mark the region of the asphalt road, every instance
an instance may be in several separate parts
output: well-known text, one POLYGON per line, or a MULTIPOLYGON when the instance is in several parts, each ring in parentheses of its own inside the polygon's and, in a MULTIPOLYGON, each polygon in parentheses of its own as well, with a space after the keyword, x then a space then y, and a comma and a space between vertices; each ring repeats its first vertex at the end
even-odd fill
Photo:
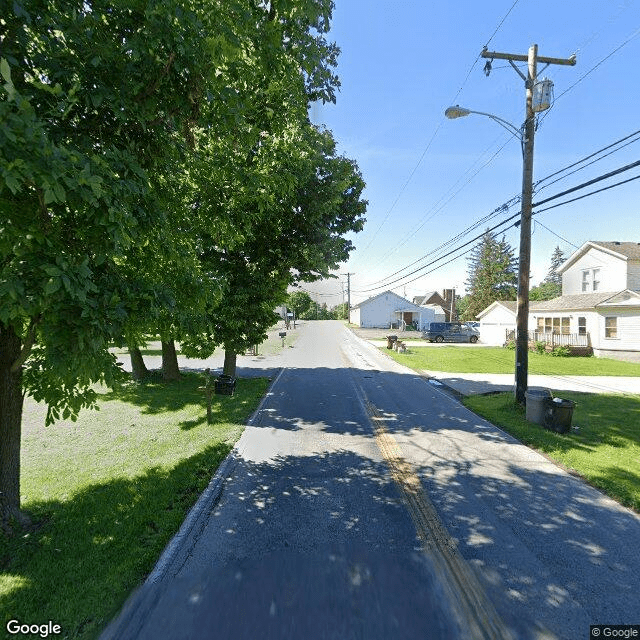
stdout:
POLYGON ((301 325, 299 341, 278 360, 282 368, 263 404, 182 531, 166 551, 149 580, 130 598, 120 615, 103 634, 103 639, 243 639, 531 638, 589 638, 589 624, 640 624, 639 518, 468 411, 454 399, 385 356, 334 321, 301 325))

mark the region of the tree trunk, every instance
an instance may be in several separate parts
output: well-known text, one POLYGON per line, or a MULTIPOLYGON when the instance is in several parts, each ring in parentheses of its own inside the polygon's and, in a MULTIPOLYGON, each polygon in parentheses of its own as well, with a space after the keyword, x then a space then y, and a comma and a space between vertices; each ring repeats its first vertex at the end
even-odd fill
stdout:
POLYGON ((22 380, 22 367, 12 373, 11 368, 21 353, 21 340, 12 327, 6 327, 0 323, 0 529, 8 531, 12 518, 22 525, 28 524, 28 518, 20 512, 20 468, 21 424, 23 403, 22 380))
POLYGON ((171 340, 167 342, 162 341, 162 369, 163 379, 166 381, 180 380, 180 374, 175 346, 175 342, 171 340))
POLYGON ((146 366, 140 349, 137 345, 129 344, 128 347, 130 354, 133 378, 138 381, 142 380, 149 376, 149 372, 146 366))
POLYGON ((223 370, 223 375, 227 375, 236 378, 236 352, 225 349, 225 354, 223 370))

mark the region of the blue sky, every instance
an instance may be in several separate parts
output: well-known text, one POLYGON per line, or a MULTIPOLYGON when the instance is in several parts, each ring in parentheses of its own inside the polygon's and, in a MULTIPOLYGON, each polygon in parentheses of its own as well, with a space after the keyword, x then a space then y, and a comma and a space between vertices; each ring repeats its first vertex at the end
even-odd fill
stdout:
MULTIPOLYGON (((332 130, 342 153, 357 161, 367 186, 364 196, 369 202, 365 231, 352 237, 357 248, 339 273, 352 272, 352 304, 389 288, 408 297, 447 287, 463 288, 467 275, 467 260, 463 257, 432 271, 439 263, 392 284, 386 284, 467 242, 487 228, 520 211, 517 204, 437 253, 438 249, 521 192, 522 159, 519 141, 489 118, 476 115, 450 121, 443 116, 445 108, 453 104, 494 114, 520 127, 525 117, 525 83, 506 61, 495 60, 488 78, 483 70, 486 61, 478 56, 486 44, 489 50, 527 55, 530 44, 538 44, 540 56, 567 58, 575 52, 577 65, 539 67, 539 78, 548 77, 554 82, 555 103, 540 119, 535 139, 534 180, 540 180, 640 129, 637 63, 640 59, 640 2, 605 0, 556 1, 504 0, 481 3, 468 1, 434 3, 410 0, 389 3, 376 0, 336 0, 330 37, 341 47, 338 70, 342 85, 335 105, 315 106, 311 118, 332 130)), ((639 211, 640 180, 534 216, 532 243, 532 283, 539 283, 545 276, 556 244, 568 255, 587 240, 640 241, 639 211)), ((534 203, 639 159, 640 143, 631 138, 625 148, 614 147, 607 157, 539 191, 534 196, 534 203)), ((342 301, 342 279, 305 285, 317 300, 332 305, 342 301)), ((503 233, 518 255, 519 230, 513 227, 503 233)), ((638 168, 573 196, 640 174, 638 168)))

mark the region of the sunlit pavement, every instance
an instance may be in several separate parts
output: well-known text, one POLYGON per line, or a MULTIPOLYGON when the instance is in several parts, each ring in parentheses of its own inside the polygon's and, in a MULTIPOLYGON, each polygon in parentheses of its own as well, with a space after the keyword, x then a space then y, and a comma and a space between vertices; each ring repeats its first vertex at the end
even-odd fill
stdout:
POLYGON ((278 358, 283 368, 235 449, 144 586, 130 600, 103 638, 564 638, 588 637, 590 623, 636 623, 640 618, 638 600, 640 519, 465 409, 461 404, 334 322, 312 322, 300 327, 300 341, 278 358))

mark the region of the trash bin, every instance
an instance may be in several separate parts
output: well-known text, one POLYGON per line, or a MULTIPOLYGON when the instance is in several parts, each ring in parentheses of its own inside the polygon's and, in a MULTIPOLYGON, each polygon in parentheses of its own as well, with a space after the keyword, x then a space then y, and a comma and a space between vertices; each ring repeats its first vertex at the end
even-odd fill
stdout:
POLYGON ((526 420, 538 424, 543 425, 545 418, 546 405, 545 402, 553 397, 549 389, 538 389, 530 388, 525 393, 526 416, 526 420))
POLYGON ((546 399, 545 418, 544 423, 545 428, 552 430, 559 433, 566 433, 570 431, 573 411, 576 403, 570 400, 558 398, 546 399))
POLYGON ((394 345, 394 343, 398 340, 397 335, 391 335, 387 336, 387 349, 392 349, 394 345))
POLYGON ((236 383, 236 379, 234 377, 226 375, 220 375, 215 381, 215 393, 218 395, 228 395, 233 396, 235 388, 236 383))

